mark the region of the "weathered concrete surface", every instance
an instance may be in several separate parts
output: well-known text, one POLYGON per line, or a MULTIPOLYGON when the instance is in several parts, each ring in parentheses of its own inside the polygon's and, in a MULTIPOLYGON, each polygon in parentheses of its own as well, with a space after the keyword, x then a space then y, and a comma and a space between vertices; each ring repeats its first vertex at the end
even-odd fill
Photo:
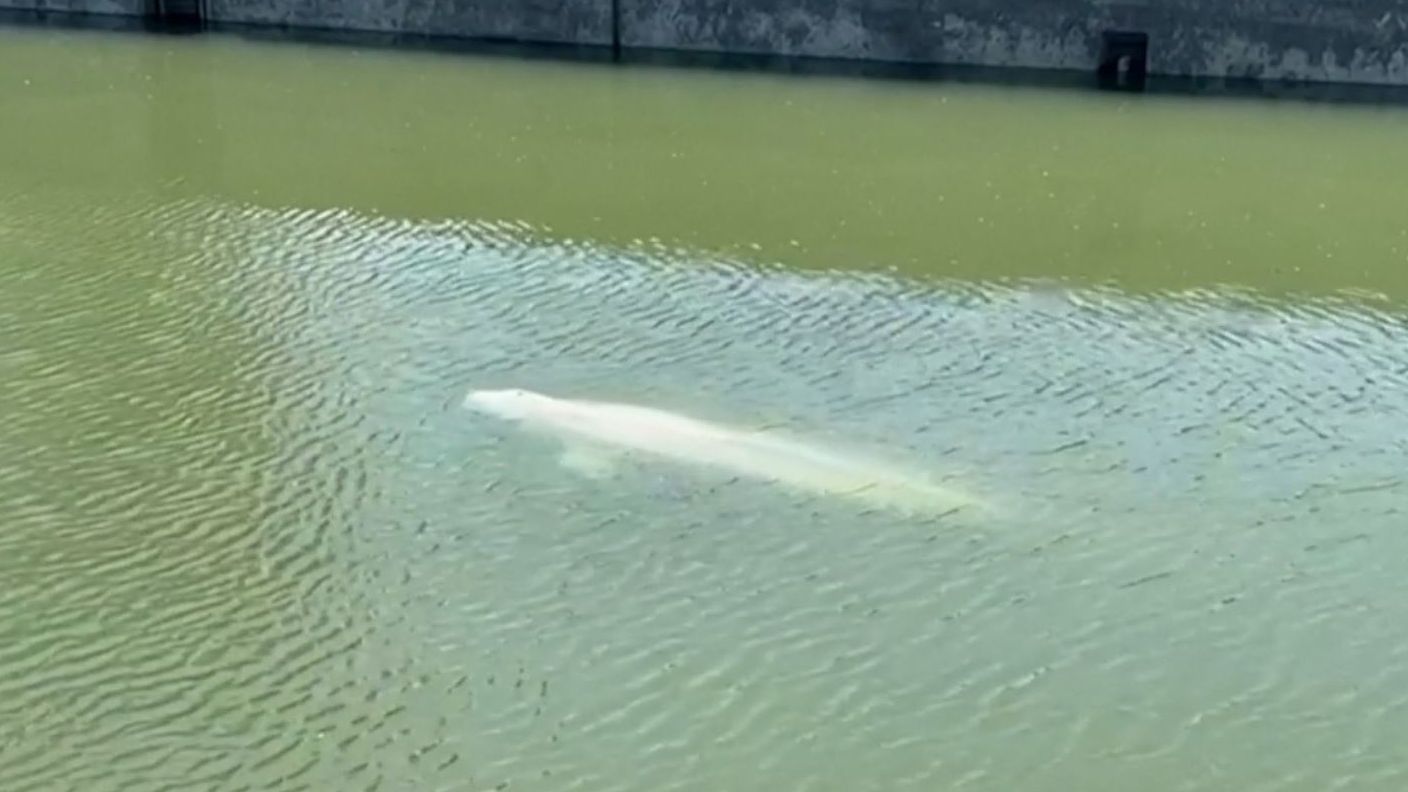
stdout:
MULTIPOLYGON (((1101 31, 1112 29, 1142 30, 1150 35, 1150 74, 1408 86, 1408 0, 618 0, 619 26, 611 0, 202 0, 207 18, 215 23, 606 46, 617 36, 624 47, 729 54, 775 55, 918 64, 1094 70, 1099 55, 1101 31)), ((134 15, 149 13, 156 0, 0 0, 0 8, 134 15)))
POLYGON ((27 11, 45 11, 67 13, 132 16, 140 16, 147 13, 150 0, 0 0, 0 9, 27 11))
POLYGON ((1408 84, 1408 0, 940 0, 622 0, 622 44, 629 46, 744 53, 868 59, 920 63, 1048 68, 1093 69, 1098 59, 1101 31, 1115 28, 1147 31, 1150 36, 1150 70, 1152 74, 1408 84))
POLYGON ((612 40, 612 8, 610 0, 206 0, 207 18, 215 22, 310 27, 380 32, 521 40, 533 42, 608 45, 612 40))
MULTIPOLYGON (((209 22, 284 27, 507 40, 604 46, 613 43, 612 0, 201 0, 205 17, 209 22)), ((0 0, 0 8, 30 11, 57 11, 140 16, 152 13, 158 0, 0 0)))

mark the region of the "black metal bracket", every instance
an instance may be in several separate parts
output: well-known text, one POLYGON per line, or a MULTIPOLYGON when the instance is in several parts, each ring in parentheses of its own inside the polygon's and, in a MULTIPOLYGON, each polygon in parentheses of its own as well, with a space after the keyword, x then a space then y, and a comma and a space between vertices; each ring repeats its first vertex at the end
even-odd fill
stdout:
POLYGON ((1103 32, 1097 74, 1101 87, 1122 90, 1143 91, 1147 80, 1149 35, 1145 32, 1108 30, 1103 32))
POLYGON ((613 60, 620 62, 622 54, 622 45, 621 28, 622 24, 621 11, 621 0, 612 0, 611 5, 611 31, 612 39, 611 43, 613 60))
POLYGON ((147 24, 154 30, 175 33, 190 33, 199 32, 205 28, 205 0, 149 0, 147 11, 147 24))

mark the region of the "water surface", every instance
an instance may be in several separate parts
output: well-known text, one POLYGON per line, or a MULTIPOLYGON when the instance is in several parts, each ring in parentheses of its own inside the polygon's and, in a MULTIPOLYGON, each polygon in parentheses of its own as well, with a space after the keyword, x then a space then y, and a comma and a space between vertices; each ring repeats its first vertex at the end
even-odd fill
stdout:
POLYGON ((1408 588, 1400 568, 1408 523, 1408 233, 1395 174, 1408 173, 1402 110, 1115 97, 974 87, 752 77, 109 34, 6 31, 0 39, 0 103, 23 122, 0 127, 0 504, 0 788, 8 790, 306 789, 463 790, 1403 790, 1408 776, 1408 588), (970 485, 1004 508, 998 516, 917 519, 668 465, 633 464, 603 483, 561 468, 554 445, 462 410, 467 388, 508 386, 626 401, 874 449, 970 485))

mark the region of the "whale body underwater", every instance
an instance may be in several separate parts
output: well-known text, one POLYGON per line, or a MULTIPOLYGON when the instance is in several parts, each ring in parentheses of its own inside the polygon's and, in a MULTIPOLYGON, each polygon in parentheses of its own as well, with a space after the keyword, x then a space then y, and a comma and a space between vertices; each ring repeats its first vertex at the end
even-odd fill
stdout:
POLYGON ((701 466, 756 480, 775 483, 811 493, 850 498, 910 514, 944 514, 958 510, 986 510, 986 504, 972 493, 940 484, 929 477, 856 453, 848 453, 770 431, 731 427, 659 409, 627 404, 559 398, 518 388, 470 391, 463 402, 467 409, 557 437, 565 446, 559 461, 566 467, 598 480, 610 474, 616 458, 624 455, 653 457, 687 465, 701 466))

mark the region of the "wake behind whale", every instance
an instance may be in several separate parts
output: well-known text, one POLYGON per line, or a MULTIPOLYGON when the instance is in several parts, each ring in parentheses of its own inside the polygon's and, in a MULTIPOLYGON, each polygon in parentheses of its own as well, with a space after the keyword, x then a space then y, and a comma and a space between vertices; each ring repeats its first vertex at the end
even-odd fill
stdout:
POLYGON ((614 456, 623 454, 715 469, 812 493, 848 498, 907 513, 941 514, 960 509, 985 509, 985 504, 973 494, 937 483, 925 476, 857 454, 769 432, 727 426, 663 410, 628 404, 558 398, 521 389, 472 390, 463 402, 467 408, 555 436, 565 444, 560 462, 567 467, 597 479, 610 472, 614 456))

